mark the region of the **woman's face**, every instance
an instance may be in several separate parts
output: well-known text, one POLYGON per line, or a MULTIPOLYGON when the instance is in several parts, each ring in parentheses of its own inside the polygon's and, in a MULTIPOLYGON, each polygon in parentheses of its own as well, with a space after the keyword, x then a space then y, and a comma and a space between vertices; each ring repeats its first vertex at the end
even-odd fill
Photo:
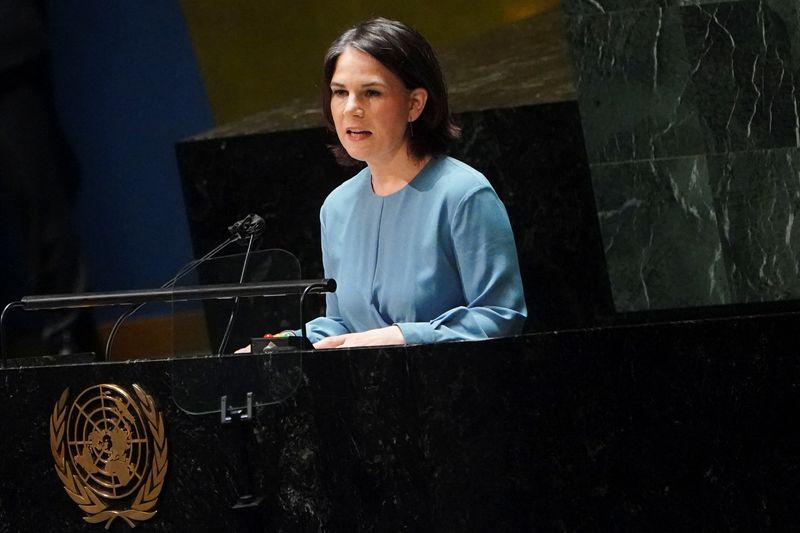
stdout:
POLYGON ((406 133, 408 121, 416 120, 424 107, 427 93, 424 89, 407 90, 401 79, 370 55, 348 46, 339 57, 330 83, 331 95, 331 111, 338 137, 341 143, 352 158, 365 162, 371 166, 390 164, 398 158, 408 158, 406 133))

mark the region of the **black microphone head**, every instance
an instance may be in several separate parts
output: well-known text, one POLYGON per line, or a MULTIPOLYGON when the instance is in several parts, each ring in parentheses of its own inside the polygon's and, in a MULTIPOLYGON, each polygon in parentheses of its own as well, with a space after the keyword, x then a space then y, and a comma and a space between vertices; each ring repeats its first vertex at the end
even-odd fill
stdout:
POLYGON ((249 225, 245 228, 244 233, 248 235, 260 236, 263 232, 266 224, 264 219, 260 216, 256 214, 252 214, 247 217, 251 219, 249 225))
POLYGON ((256 214, 250 214, 227 228, 231 235, 240 239, 251 236, 259 236, 263 231, 265 227, 265 220, 260 216, 256 214))

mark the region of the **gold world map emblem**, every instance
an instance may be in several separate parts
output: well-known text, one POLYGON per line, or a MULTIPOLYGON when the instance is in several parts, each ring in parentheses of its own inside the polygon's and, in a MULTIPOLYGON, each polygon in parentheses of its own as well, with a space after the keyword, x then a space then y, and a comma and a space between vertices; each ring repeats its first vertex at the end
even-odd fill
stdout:
POLYGON ((167 444, 163 416, 156 409, 152 398, 139 385, 133 384, 133 395, 121 387, 111 384, 102 384, 86 388, 76 398, 68 409, 69 389, 65 389, 55 406, 50 419, 50 443, 57 473, 68 495, 87 515, 84 520, 91 523, 104 523, 107 530, 116 518, 122 518, 133 528, 138 521, 148 520, 156 514, 155 507, 162 488, 167 468, 167 444))

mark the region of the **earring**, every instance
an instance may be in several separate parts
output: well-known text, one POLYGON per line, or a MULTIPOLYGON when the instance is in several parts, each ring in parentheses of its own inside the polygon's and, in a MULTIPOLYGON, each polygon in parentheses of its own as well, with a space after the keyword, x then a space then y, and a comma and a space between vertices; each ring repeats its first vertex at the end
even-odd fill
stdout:
POLYGON ((413 126, 413 121, 411 120, 410 119, 408 123, 410 132, 410 137, 412 138, 414 137, 413 126))

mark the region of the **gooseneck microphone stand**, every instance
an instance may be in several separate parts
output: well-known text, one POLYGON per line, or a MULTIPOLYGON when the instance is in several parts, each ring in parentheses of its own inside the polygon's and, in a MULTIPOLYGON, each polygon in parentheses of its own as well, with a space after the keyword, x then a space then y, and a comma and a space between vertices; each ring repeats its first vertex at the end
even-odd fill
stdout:
MULTIPOLYGON (((172 278, 161 286, 161 288, 168 288, 173 287, 176 282, 184 276, 188 274, 207 260, 213 257, 230 244, 239 239, 235 237, 231 237, 219 245, 201 258, 188 264, 184 267, 172 278)), ((144 306, 148 302, 144 302, 137 305, 120 316, 115 322, 111 330, 105 346, 104 355, 104 359, 108 362, 110 355, 110 350, 117 332, 125 320, 144 306)))
POLYGON ((134 306, 116 321, 110 333, 105 349, 104 359, 109 360, 110 350, 115 336, 124 320, 142 307, 145 303, 159 301, 184 301, 208 299, 234 299, 234 304, 219 353, 223 350, 228 341, 240 297, 300 295, 300 317, 305 337, 305 321, 303 315, 303 303, 308 293, 336 292, 336 283, 333 279, 311 280, 300 280, 292 282, 276 282, 244 283, 248 261, 255 239, 263 232, 265 225, 264 219, 256 214, 251 214, 228 227, 231 236, 204 256, 185 265, 177 274, 158 289, 36 296, 26 296, 20 301, 8 303, 0 314, 0 367, 6 367, 7 349, 7 338, 4 329, 6 315, 11 309, 21 307, 28 310, 76 308, 127 305, 134 306), (234 242, 242 241, 248 236, 248 249, 245 257, 239 284, 225 284, 175 288, 175 283, 234 242))
MULTIPOLYGON (((248 255, 255 238, 263 232, 265 225, 264 219, 256 214, 250 214, 230 226, 228 230, 231 236, 202 257, 189 263, 180 269, 176 275, 161 286, 161 288, 173 287, 181 278, 193 271, 205 262, 215 256, 230 244, 240 241, 249 235, 248 255)), ((109 361, 111 348, 114 339, 123 321, 140 309, 145 303, 141 303, 119 317, 113 326, 106 343, 104 354, 104 360, 109 361)), ((244 261, 246 266, 247 254, 244 261)))
MULTIPOLYGON (((302 297, 310 293, 336 292, 336 282, 332 279, 312 280, 281 281, 273 282, 254 282, 239 284, 223 284, 186 287, 71 294, 26 296, 19 301, 8 304, 0 317, 0 335, 2 335, 2 366, 5 367, 6 356, 3 326, 6 312, 15 307, 21 307, 26 310, 60 309, 126 305, 132 305, 160 301, 190 301, 210 299, 232 299, 238 297, 271 296, 286 296, 297 295, 302 297)), ((301 320, 303 320, 301 308, 301 320)))

